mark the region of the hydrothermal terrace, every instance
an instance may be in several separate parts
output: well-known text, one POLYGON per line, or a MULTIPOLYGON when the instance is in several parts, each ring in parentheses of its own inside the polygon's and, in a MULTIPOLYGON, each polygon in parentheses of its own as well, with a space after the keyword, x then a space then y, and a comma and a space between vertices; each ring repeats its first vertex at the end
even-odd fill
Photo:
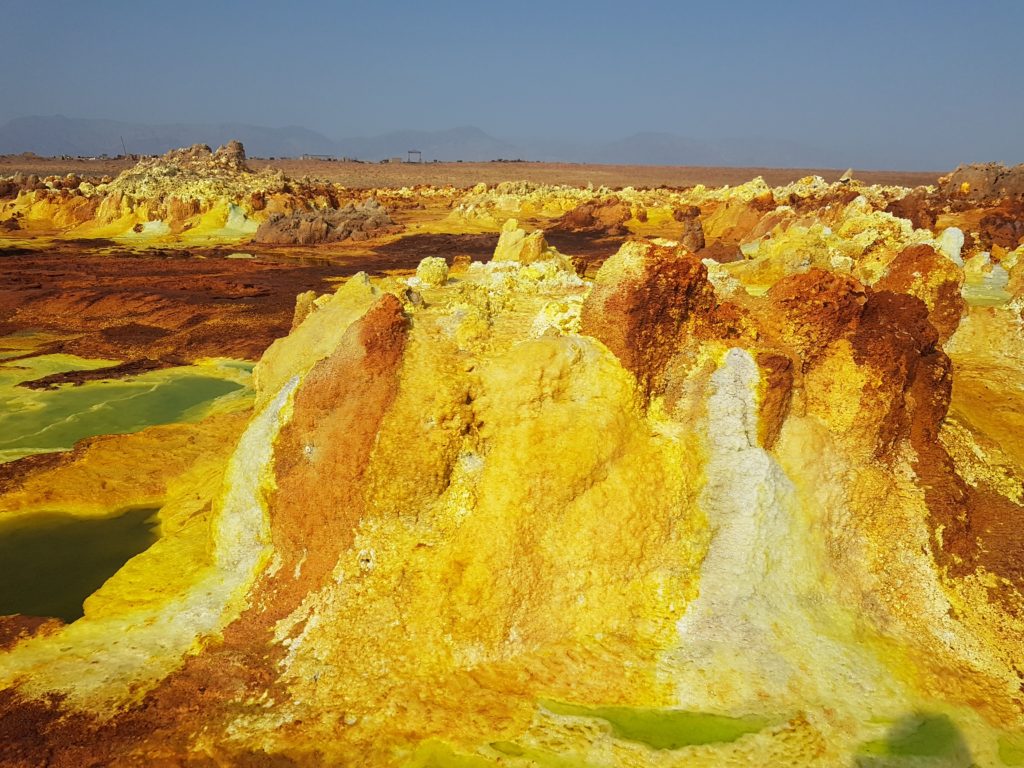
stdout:
POLYGON ((11 765, 553 766, 1024 766, 1024 169, 972 165, 918 189, 808 178, 783 186, 600 189, 523 183, 363 190, 251 169, 239 144, 213 152, 199 146, 147 161, 107 182, 65 178, 0 180, 0 245, 14 277, 0 292, 1 343, 0 541, 59 511, 79 522, 112 521, 126 510, 153 510, 152 536, 95 585, 76 616, 3 608, 0 634, 0 763, 11 765), (176 386, 175 407, 48 443, 37 437, 70 419, 176 386))

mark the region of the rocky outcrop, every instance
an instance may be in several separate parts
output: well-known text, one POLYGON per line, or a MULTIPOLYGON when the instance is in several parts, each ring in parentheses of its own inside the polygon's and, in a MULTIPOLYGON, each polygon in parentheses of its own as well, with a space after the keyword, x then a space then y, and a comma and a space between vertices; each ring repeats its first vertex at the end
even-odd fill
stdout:
POLYGON ((510 218, 503 225, 492 259, 496 261, 510 261, 527 264, 551 258, 555 251, 548 244, 542 231, 538 230, 529 233, 521 227, 516 219, 510 218))
POLYGON ((384 208, 375 199, 371 198, 358 205, 349 204, 342 208, 297 212, 290 214, 274 213, 260 225, 253 237, 253 242, 264 244, 309 245, 355 240, 359 241, 386 234, 394 233, 399 229, 384 208))
POLYGON ((321 222, 312 220, 294 225, 303 229, 302 236, 313 243, 332 236, 336 228, 350 235, 363 229, 345 225, 336 211, 344 205, 346 192, 335 185, 307 180, 287 180, 281 172, 266 169, 254 173, 247 163, 244 147, 234 140, 214 152, 206 144, 173 150, 159 157, 144 158, 112 180, 87 181, 76 176, 39 178, 17 176, 1 183, 0 200, 6 196, 11 201, 0 207, 0 219, 26 218, 47 229, 55 229, 74 239, 118 239, 132 243, 185 243, 236 242, 249 239, 267 217, 326 211, 321 222))
POLYGON ((966 304, 961 294, 964 283, 964 273, 948 258, 939 254, 928 245, 906 247, 889 265, 887 272, 874 286, 877 290, 886 290, 910 294, 922 300, 927 308, 929 321, 936 329, 942 342, 948 340, 956 330, 962 317, 966 312, 966 304))
POLYGON ((621 236, 629 233, 625 225, 632 217, 632 210, 629 204, 614 196, 597 200, 585 202, 572 209, 551 224, 551 228, 576 232, 587 232, 598 233, 609 236, 621 236))
POLYGON ((640 242, 629 242, 602 266, 595 277, 594 288, 582 306, 581 331, 601 340, 638 379, 648 392, 658 389, 666 367, 687 333, 693 333, 693 324, 707 320, 715 304, 714 293, 707 279, 707 270, 697 258, 676 249, 640 242))
POLYGON ((948 198, 965 200, 975 204, 993 202, 1003 199, 1024 197, 1024 164, 1008 167, 998 163, 960 165, 956 170, 939 179, 939 187, 941 194, 948 198))
POLYGON ((219 147, 213 155, 213 162, 220 164, 235 171, 242 172, 246 172, 250 171, 246 163, 246 155, 243 144, 237 140, 231 140, 226 145, 219 147))
POLYGON ((701 210, 696 206, 689 206, 677 209, 673 213, 673 218, 683 224, 679 238, 679 242, 693 254, 705 248, 705 240, 703 228, 700 221, 701 210))

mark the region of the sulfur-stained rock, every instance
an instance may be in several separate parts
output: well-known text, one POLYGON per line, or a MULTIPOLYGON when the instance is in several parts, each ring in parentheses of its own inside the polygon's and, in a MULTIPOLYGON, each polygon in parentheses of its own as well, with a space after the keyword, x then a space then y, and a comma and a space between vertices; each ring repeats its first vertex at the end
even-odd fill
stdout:
POLYGON ((422 284, 427 286, 436 287, 444 285, 448 278, 449 271, 447 263, 443 258, 437 257, 427 257, 421 261, 416 270, 416 277, 422 284))
POLYGON ((877 290, 886 290, 910 294, 922 300, 928 308, 929 320, 939 333, 939 338, 943 343, 953 335, 966 309, 966 304, 961 294, 964 282, 964 274, 956 265, 927 245, 906 247, 889 265, 887 272, 873 287, 877 290))
POLYGON ((539 230, 527 234, 525 230, 520 228, 516 219, 510 218, 503 225, 499 239, 492 258, 495 261, 511 261, 528 264, 550 258, 553 251, 545 240, 543 232, 539 230))
POLYGON ((659 387, 662 374, 686 330, 709 315, 715 304, 714 292, 707 278, 707 270, 698 258, 673 248, 633 241, 624 244, 617 254, 604 263, 595 278, 594 287, 582 310, 582 332, 596 337, 611 349, 626 369, 635 374, 649 393, 659 387))
POLYGON ((315 291, 310 290, 302 292, 296 297, 296 301, 291 330, 295 330, 316 307, 315 303, 317 296, 315 291))
POLYGON ((778 336, 798 352, 806 369, 830 342, 846 334, 855 328, 867 301, 866 289, 853 277, 831 273, 818 269, 812 269, 805 273, 793 275, 777 283, 767 294, 772 310, 766 321, 775 326, 778 336))
POLYGON ((1024 249, 1017 249, 1014 253, 1011 260, 1007 262, 1007 271, 1008 275, 1007 288, 1008 293, 1016 300, 1024 299, 1024 249))

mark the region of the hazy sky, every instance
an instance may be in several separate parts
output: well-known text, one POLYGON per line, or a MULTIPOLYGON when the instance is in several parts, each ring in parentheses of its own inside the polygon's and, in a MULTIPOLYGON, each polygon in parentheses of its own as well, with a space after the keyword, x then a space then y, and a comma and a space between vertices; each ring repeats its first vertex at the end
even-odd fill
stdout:
POLYGON ((836 2, 554 2, 322 2, 251 0, 245 3, 135 0, 20 2, 0 1, 0 123, 17 116, 56 114, 147 122, 241 122, 272 126, 303 125, 333 137, 473 125, 502 138, 612 139, 641 131, 663 131, 695 138, 748 137, 788 139, 828 149, 838 164, 938 168, 976 160, 1024 161, 1024 60, 1020 52, 1024 5, 1020 0, 836 2))

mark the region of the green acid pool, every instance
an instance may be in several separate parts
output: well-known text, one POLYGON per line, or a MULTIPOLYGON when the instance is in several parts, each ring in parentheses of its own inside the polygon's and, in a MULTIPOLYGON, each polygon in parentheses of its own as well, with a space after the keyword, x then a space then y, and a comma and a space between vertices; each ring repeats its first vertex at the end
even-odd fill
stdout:
POLYGON ((617 738, 645 744, 656 749, 671 750, 693 745, 734 742, 744 735, 758 732, 770 724, 767 718, 756 716, 733 717, 709 713, 680 710, 614 706, 590 707, 544 699, 541 704, 553 714, 600 719, 608 723, 617 738))
POLYGON ((104 518, 82 518, 57 512, 47 512, 0 522, 0 615, 18 614, 59 618, 68 623, 83 616, 83 601, 97 590, 132 557, 145 550, 157 540, 156 508, 137 508, 104 518))
POLYGON ((153 425, 199 420, 216 400, 232 393, 246 391, 250 376, 249 366, 235 361, 223 361, 154 371, 122 379, 90 381, 80 385, 63 384, 51 389, 28 389, 17 385, 56 372, 97 368, 109 365, 111 361, 93 361, 66 355, 45 355, 37 357, 0 363, 0 462, 13 460, 27 455, 69 449, 82 439, 99 435, 131 433, 153 425))
POLYGON ((906 760, 925 765, 940 764, 944 766, 968 766, 972 764, 969 751, 959 729, 946 714, 913 713, 892 724, 885 738, 861 744, 856 762, 858 768, 882 768, 898 760, 906 760))

